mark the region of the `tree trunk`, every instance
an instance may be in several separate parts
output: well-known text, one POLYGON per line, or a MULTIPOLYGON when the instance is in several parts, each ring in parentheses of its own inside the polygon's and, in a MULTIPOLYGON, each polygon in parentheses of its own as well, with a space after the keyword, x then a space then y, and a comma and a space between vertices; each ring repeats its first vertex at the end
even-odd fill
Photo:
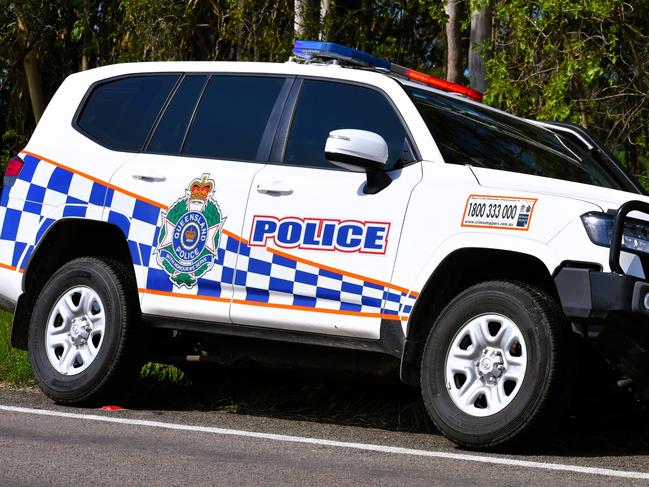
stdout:
POLYGON ((486 58, 480 54, 480 46, 491 39, 492 23, 492 7, 491 3, 487 3, 482 9, 472 12, 471 17, 470 49, 468 63, 469 61, 470 87, 480 92, 484 92, 487 86, 486 79, 485 64, 486 58))
MULTIPOLYGON (((366 51, 368 48, 368 39, 372 34, 372 26, 373 4, 373 0, 362 0, 361 5, 362 25, 359 46, 360 50, 366 51)), ((401 15, 405 15, 404 11, 401 15)))
POLYGON ((625 144, 625 158, 626 166, 628 170, 632 175, 636 176, 640 172, 639 170, 637 145, 632 140, 627 140, 625 144))
POLYGON ((94 17, 94 11, 92 3, 90 0, 85 0, 83 10, 84 16, 83 21, 84 19, 83 31, 81 39, 82 45, 81 49, 82 53, 81 55, 80 70, 85 71, 90 68, 90 60, 89 51, 91 51, 91 45, 93 41, 92 26, 96 24, 94 17))
POLYGON ((237 28, 237 37, 236 52, 236 56, 234 60, 238 61, 242 61, 244 58, 243 54, 244 52, 244 46, 246 42, 245 23, 246 8, 245 7, 245 0, 238 0, 237 5, 239 16, 239 24, 237 28))
POLYGON ((16 16, 18 23, 20 34, 24 45, 27 52, 23 60, 23 64, 28 86, 29 94, 35 121, 38 123, 45 109, 47 103, 45 97, 42 87, 42 82, 38 62, 37 55, 31 44, 30 34, 19 4, 15 5, 16 16))
POLYGON ((319 13, 320 11, 318 0, 295 0, 294 3, 295 13, 294 30, 296 38, 310 38, 318 36, 320 31, 319 27, 320 23, 319 13))
POLYGON ((36 123, 38 123, 46 107, 45 97, 43 92, 41 78, 36 53, 32 48, 25 57, 23 62, 28 85, 32 108, 36 123))
POLYGON ((461 28, 463 5, 462 0, 448 0, 446 7, 446 11, 448 18, 446 29, 447 51, 447 70, 446 77, 448 81, 455 83, 461 83, 463 76, 463 54, 461 34, 461 28))
POLYGON ((329 37, 328 26, 328 17, 331 11, 332 4, 332 0, 321 0, 320 3, 320 40, 325 40, 329 37))

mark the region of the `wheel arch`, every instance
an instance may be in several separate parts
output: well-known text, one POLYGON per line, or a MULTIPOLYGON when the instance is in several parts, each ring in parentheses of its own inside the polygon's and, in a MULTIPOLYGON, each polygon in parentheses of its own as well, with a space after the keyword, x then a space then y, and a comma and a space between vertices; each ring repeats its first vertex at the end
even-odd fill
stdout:
POLYGON ((413 385, 419 385, 420 361, 424 345, 430 330, 438 315, 457 294, 475 284, 488 280, 501 279, 521 281, 539 288, 558 299, 558 293, 550 271, 544 262, 536 256, 516 251, 473 247, 467 247, 453 251, 444 258, 429 277, 414 306, 408 323, 401 364, 401 378, 403 382, 413 385))
POLYGON ((77 257, 108 257, 123 262, 132 272, 131 278, 136 282, 135 270, 133 266, 133 257, 123 230, 113 224, 101 221, 78 218, 63 218, 58 220, 49 227, 35 247, 24 270, 22 281, 22 294, 17 303, 13 321, 11 342, 15 348, 27 349, 27 338, 33 305, 43 287, 56 270, 77 257))

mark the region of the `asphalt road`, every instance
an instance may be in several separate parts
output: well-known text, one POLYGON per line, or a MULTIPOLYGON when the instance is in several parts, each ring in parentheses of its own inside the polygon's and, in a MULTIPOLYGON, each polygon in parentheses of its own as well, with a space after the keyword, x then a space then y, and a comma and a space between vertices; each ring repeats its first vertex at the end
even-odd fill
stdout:
POLYGON ((571 427, 554 443, 531 453, 479 454, 459 450, 439 435, 275 418, 261 415, 248 415, 206 411, 141 408, 110 412, 93 409, 56 407, 38 391, 0 389, 0 486, 63 485, 265 485, 395 485, 460 486, 487 485, 509 486, 586 485, 649 485, 649 429, 646 424, 624 423, 613 431, 607 429, 610 425, 593 425, 592 430, 582 425, 571 427))

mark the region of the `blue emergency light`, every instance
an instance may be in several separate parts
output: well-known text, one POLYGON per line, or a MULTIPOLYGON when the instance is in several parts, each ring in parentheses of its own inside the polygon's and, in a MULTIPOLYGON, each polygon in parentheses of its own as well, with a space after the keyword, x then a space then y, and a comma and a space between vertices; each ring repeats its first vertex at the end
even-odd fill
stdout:
POLYGON ((297 40, 294 45, 293 52, 295 56, 308 61, 315 58, 336 60, 362 67, 379 69, 446 91, 463 95, 477 101, 481 102, 483 98, 482 93, 467 87, 453 83, 386 61, 359 50, 329 42, 305 40, 297 40))
POLYGON ((348 62, 352 64, 368 67, 378 68, 391 71, 391 63, 359 50, 329 42, 302 40, 297 40, 294 45, 293 52, 296 56, 307 60, 316 57, 334 59, 348 62))

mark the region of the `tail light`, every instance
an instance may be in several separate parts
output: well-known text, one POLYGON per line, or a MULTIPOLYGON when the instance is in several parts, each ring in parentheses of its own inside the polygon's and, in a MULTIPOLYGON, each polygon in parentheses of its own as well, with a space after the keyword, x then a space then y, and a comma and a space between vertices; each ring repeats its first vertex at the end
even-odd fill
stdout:
POLYGON ((15 182, 24 164, 23 160, 19 157, 15 156, 8 161, 6 168, 3 175, 1 174, 3 182, 3 186, 12 186, 15 182))

